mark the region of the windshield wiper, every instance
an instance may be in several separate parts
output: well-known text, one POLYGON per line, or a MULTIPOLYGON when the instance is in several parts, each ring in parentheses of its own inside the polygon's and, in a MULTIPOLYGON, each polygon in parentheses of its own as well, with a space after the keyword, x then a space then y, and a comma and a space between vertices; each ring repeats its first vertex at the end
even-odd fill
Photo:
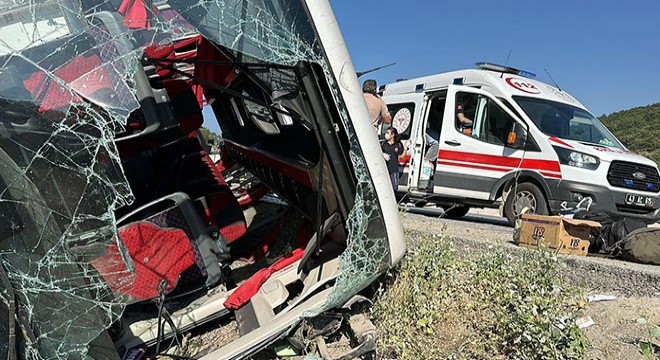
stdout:
POLYGON ((603 144, 590 142, 586 141, 579 141, 581 144, 588 145, 604 147, 617 148, 616 146, 612 145, 603 144))

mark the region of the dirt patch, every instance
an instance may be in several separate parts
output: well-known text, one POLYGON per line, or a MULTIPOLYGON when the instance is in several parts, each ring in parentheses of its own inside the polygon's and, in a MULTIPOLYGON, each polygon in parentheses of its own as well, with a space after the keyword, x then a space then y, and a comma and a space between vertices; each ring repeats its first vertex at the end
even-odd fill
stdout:
MULTIPOLYGON (((591 347, 588 353, 589 359, 620 359, 624 360, 645 359, 640 350, 639 343, 652 341, 656 346, 660 346, 660 341, 652 340, 653 334, 649 334, 654 324, 660 324, 660 298, 634 297, 621 297, 613 301, 609 301, 592 303, 587 306, 587 313, 595 321, 595 325, 587 328, 587 334, 591 343, 591 347)), ((660 357, 659 353, 656 358, 660 357)))
MULTIPOLYGON (((191 333, 186 334, 178 345, 170 349, 167 353, 182 356, 188 356, 191 354, 197 354, 197 356, 210 352, 230 343, 240 337, 236 320, 227 320, 229 321, 213 322, 205 325, 191 333)), ((163 357, 163 359, 171 359, 168 357, 163 357)))

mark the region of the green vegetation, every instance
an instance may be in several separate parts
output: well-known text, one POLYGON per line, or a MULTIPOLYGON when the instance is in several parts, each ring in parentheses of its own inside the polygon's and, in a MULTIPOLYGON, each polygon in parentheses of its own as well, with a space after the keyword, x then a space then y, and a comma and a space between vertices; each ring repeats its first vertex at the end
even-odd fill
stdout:
POLYGON ((660 355, 660 347, 654 345, 654 341, 660 340, 660 324, 655 324, 651 323, 645 318, 640 318, 636 320, 638 324, 646 325, 647 331, 647 335, 645 339, 641 339, 638 345, 641 353, 645 359, 658 359, 660 355))
POLYGON ((608 115, 601 116, 600 119, 616 136, 620 140, 631 150, 644 156, 648 157, 658 163, 660 163, 660 103, 644 106, 618 112, 608 115))
POLYGON ((487 251, 459 254, 443 238, 427 236, 412 246, 399 267, 389 274, 384 286, 379 289, 372 315, 380 332, 377 358, 420 359, 439 359, 443 358, 462 359, 484 358, 493 359, 583 359, 588 342, 586 334, 573 323, 580 311, 580 301, 577 292, 567 288, 559 281, 558 272, 564 266, 552 253, 545 251, 523 251, 515 256, 497 248, 487 251))

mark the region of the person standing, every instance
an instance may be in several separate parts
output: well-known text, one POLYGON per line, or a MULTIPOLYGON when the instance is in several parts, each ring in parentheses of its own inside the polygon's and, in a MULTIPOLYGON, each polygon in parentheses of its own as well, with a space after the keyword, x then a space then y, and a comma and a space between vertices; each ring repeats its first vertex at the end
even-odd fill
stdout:
POLYGON ((391 127, 386 130, 385 137, 386 142, 383 142, 381 146, 386 165, 392 185, 394 191, 396 192, 398 188, 399 172, 399 165, 398 158, 405 153, 404 147, 399 138, 398 132, 395 127, 391 127))
POLYGON ((374 79, 364 80, 363 87, 363 93, 369 112, 370 117, 375 128, 378 129, 381 124, 391 124, 392 119, 385 103, 377 93, 377 83, 374 79))

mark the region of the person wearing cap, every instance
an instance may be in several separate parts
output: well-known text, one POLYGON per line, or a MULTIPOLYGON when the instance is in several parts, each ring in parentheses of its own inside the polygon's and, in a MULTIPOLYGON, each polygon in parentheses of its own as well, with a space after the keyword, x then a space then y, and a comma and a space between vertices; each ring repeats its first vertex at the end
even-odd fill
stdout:
POLYGON ((369 111, 370 118, 375 128, 378 129, 381 124, 391 124, 392 119, 385 103, 377 93, 377 83, 374 79, 364 80, 363 87, 363 95, 369 111))

